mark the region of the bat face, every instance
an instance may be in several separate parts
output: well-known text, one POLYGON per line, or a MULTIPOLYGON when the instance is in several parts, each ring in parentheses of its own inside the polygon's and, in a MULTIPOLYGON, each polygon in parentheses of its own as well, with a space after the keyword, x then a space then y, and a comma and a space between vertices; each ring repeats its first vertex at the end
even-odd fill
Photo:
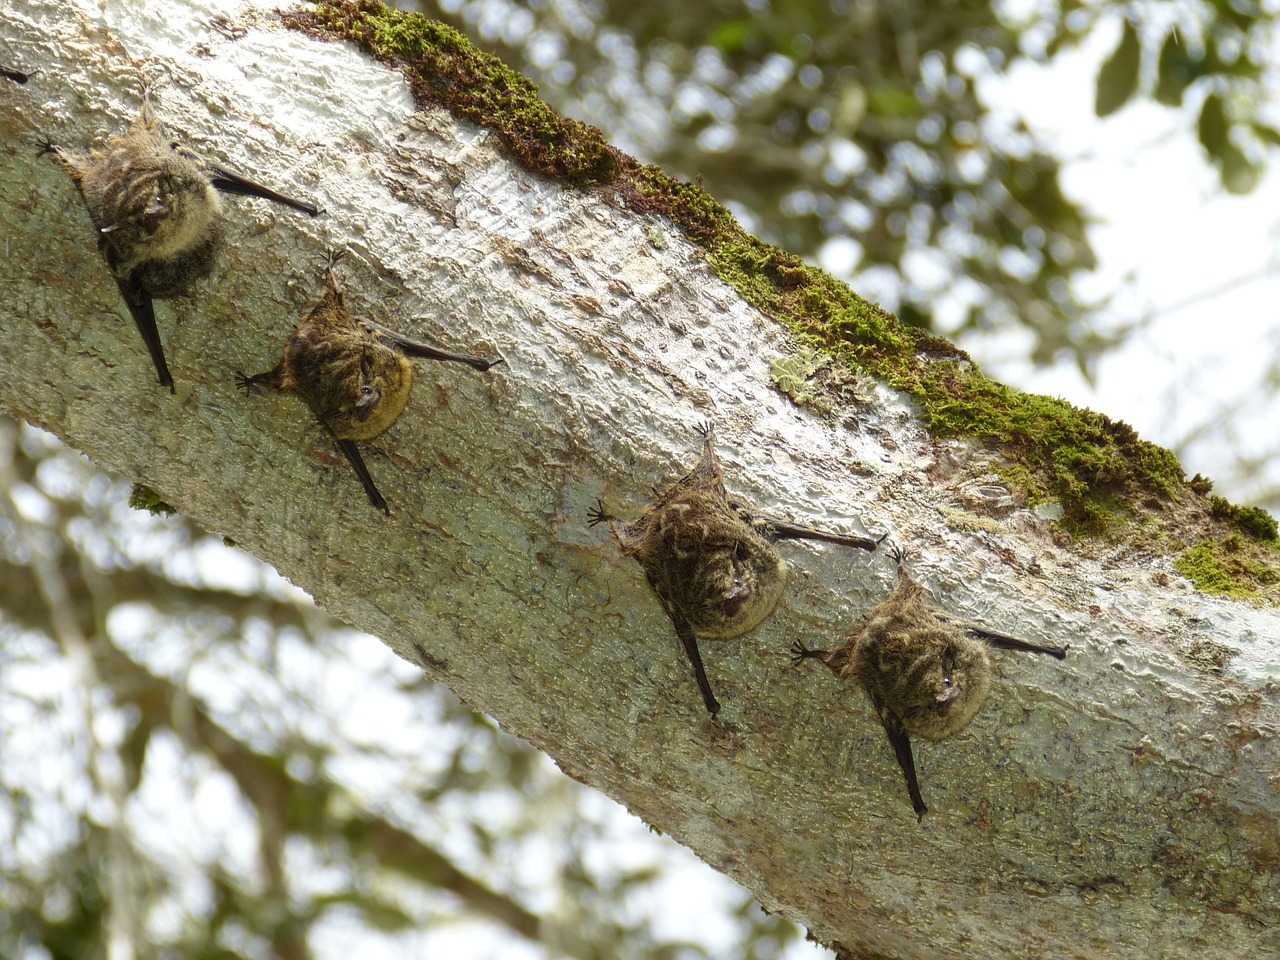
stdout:
POLYGON ((907 732, 936 740, 960 731, 976 715, 990 691, 991 665, 984 645, 954 628, 891 617, 875 617, 866 625, 855 649, 853 670, 876 703, 896 714, 907 732))
POLYGON ((755 628, 775 610, 785 586, 786 567, 778 552, 731 508, 720 489, 686 489, 664 503, 652 505, 627 532, 626 540, 634 545, 623 549, 637 558, 664 606, 676 608, 697 635, 709 638, 735 638, 755 628))
POLYGON ((386 431, 404 411, 412 391, 413 365, 406 357, 381 342, 374 332, 360 324, 341 303, 325 302, 302 321, 287 345, 284 360, 285 378, 339 440, 371 440, 386 431))
POLYGON ((411 393, 413 378, 413 365, 405 357, 377 342, 364 343, 350 370, 331 370, 336 379, 332 384, 312 385, 303 393, 338 439, 371 440, 386 431, 405 409, 411 393), (319 386, 323 394, 330 398, 329 405, 322 408, 316 404, 311 387, 319 386))
MULTIPOLYGON (((152 296, 162 298, 182 294, 210 273, 223 239, 222 204, 215 190, 201 176, 169 171, 132 185, 140 196, 114 222, 121 226, 102 234, 104 251, 114 270, 131 277, 152 296)), ((189 166, 187 161, 176 158, 178 165, 189 166)))
POLYGON ((748 521, 742 507, 729 501, 722 484, 722 472, 708 428, 700 462, 687 476, 661 489, 637 521, 622 528, 619 537, 624 553, 636 558, 669 614, 679 613, 696 634, 710 638, 731 638, 745 635, 774 611, 785 587, 786 567, 777 550, 748 521))

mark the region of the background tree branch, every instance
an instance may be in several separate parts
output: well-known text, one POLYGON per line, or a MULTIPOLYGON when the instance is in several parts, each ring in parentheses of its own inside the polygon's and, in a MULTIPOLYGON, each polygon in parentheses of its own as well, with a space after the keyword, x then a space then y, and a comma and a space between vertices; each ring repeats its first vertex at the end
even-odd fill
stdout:
POLYGON ((369 631, 507 729, 549 752, 567 773, 606 792, 850 956, 1005 957, 1255 956, 1280 947, 1279 621, 1275 609, 1201 596, 1172 570, 1173 543, 1189 544, 1213 524, 1195 496, 1161 508, 1159 538, 1134 532, 1073 544, 1001 485, 1002 456, 968 441, 933 439, 909 399, 869 380, 830 417, 797 405, 775 388, 770 361, 795 356, 792 335, 723 282, 700 248, 660 216, 633 213, 604 186, 583 190, 517 166, 493 133, 439 109, 417 110, 404 77, 347 46, 288 31, 267 5, 155 3, 127 15, 50 0, 19 0, 0 12, 0 53, 40 72, 25 86, 0 79, 0 214, 8 244, 0 269, 0 401, 268 561, 342 620, 369 631), (596 497, 631 516, 654 483, 680 475, 696 458, 695 422, 716 422, 730 490, 766 512, 854 532, 885 531, 914 551, 913 571, 946 610, 1040 642, 1072 644, 1066 663, 997 655, 998 682, 990 703, 960 738, 917 749, 930 815, 917 826, 878 722, 860 690, 787 663, 789 643, 838 644, 891 588, 892 563, 823 546, 784 546, 793 580, 776 616, 744 640, 703 645, 724 710, 708 720, 668 622, 634 566, 584 520, 596 497), (315 198, 328 214, 313 221, 250 199, 228 201, 229 250, 196 296, 156 307, 178 394, 161 390, 94 244, 87 217, 66 174, 34 151, 37 132, 71 148, 100 144, 131 121, 149 84, 169 135, 285 192, 315 198), (498 348, 508 364, 487 375, 423 364, 408 412, 365 453, 393 514, 379 515, 300 402, 238 395, 232 376, 272 366, 296 320, 320 299, 322 253, 337 247, 355 311, 450 349, 498 348))

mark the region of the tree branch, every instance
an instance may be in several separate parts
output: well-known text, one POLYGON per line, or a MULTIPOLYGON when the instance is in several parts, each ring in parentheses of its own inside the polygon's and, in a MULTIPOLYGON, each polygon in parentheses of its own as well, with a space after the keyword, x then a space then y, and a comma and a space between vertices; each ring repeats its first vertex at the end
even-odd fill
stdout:
MULTIPOLYGON (((602 789, 852 957, 1254 957, 1273 949, 1280 922, 1280 754, 1277 747, 1280 623, 1275 610, 1201 596, 1172 570, 1173 555, 1215 529, 1197 496, 1124 505, 1144 521, 1107 539, 1074 546, 1000 485, 1009 464, 981 444, 931 437, 916 406, 885 386, 866 387, 872 402, 837 398, 834 419, 797 405, 772 387, 770 361, 794 355, 792 336, 721 280, 723 265, 658 214, 639 215, 605 179, 587 190, 531 172, 509 160, 512 143, 438 109, 416 110, 407 81, 353 49, 284 30, 265 5, 223 30, 178 3, 166 17, 95 20, 62 0, 18 0, 0 11, 0 37, 40 71, 24 86, 0 78, 0 216, 8 246, 0 265, 0 401, 270 562, 339 618, 377 635, 508 729, 548 751, 570 775, 602 789), (858 533, 887 531, 913 549, 913 570, 935 601, 957 617, 1041 642, 1072 645, 1066 662, 998 655, 993 698, 961 736, 916 750, 931 813, 917 825, 871 704, 852 684, 787 665, 792 641, 836 647, 891 589, 892 564, 824 545, 783 545, 792 580, 777 614, 742 640, 707 643, 702 654, 724 709, 708 720, 666 617, 632 563, 584 521, 597 496, 627 515, 696 460, 695 423, 716 422, 729 491, 766 514, 858 533), (177 394, 158 389, 67 175, 33 150, 37 130, 68 146, 99 144, 130 122, 149 83, 169 134, 284 192, 316 198, 328 215, 313 221, 254 200, 228 200, 229 250, 195 296, 156 307, 177 394), (363 452, 393 515, 374 511, 325 434, 293 398, 237 396, 233 374, 271 366, 298 318, 320 300, 323 251, 344 247, 348 303, 359 314, 451 350, 499 349, 508 364, 487 374, 419 365, 419 388, 400 422, 363 452)), ((801 291, 789 274, 762 270, 741 287, 801 291)), ((1088 470, 1075 451, 1046 447, 1046 458, 1088 470)), ((926 358, 932 369, 958 370, 960 355, 926 358)))

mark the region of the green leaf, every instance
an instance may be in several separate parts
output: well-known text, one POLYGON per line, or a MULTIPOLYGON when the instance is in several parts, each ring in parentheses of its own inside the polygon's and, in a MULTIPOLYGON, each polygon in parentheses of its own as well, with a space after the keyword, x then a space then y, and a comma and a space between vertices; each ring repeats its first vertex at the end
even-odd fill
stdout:
POLYGON ((1216 92, 1205 99, 1198 121, 1198 137, 1201 144, 1215 160, 1221 156, 1227 142, 1228 124, 1222 99, 1216 92))
POLYGON ((913 117, 922 113, 920 103, 914 94, 907 90, 891 86, 886 85, 869 89, 868 94, 869 113, 884 117, 913 117))
POLYGON ((1186 88, 1206 72, 1203 62, 1191 56, 1186 46, 1179 42, 1177 31, 1171 31, 1161 49, 1158 65, 1158 75, 1155 98, 1158 102, 1167 106, 1177 106, 1181 105, 1186 88))
POLYGON ((1136 28, 1130 21, 1126 20, 1120 42, 1114 53, 1100 68, 1095 103, 1095 114, 1101 118, 1118 111, 1131 97, 1136 89, 1140 70, 1141 54, 1141 45, 1136 28))
POLYGON ((1265 143, 1271 146, 1280 146, 1280 131, 1274 127, 1267 124, 1256 122, 1250 125, 1254 133, 1257 137, 1265 143))
POLYGON ((1249 193, 1255 188, 1261 177, 1262 170, 1255 164, 1236 146, 1228 142, 1220 157, 1220 176, 1223 186, 1232 194, 1241 195, 1249 193))
POLYGON ((1263 14, 1258 3, 1253 0, 1212 0, 1211 5, 1216 11, 1216 15, 1244 32, 1251 30, 1263 14))
POLYGON ((1253 190, 1261 176, 1261 169, 1246 156, 1241 149, 1230 141, 1231 124, 1227 116, 1222 97, 1213 93, 1206 99, 1198 121, 1198 138, 1214 164, 1218 166, 1221 181, 1225 189, 1234 194, 1244 194, 1253 190))

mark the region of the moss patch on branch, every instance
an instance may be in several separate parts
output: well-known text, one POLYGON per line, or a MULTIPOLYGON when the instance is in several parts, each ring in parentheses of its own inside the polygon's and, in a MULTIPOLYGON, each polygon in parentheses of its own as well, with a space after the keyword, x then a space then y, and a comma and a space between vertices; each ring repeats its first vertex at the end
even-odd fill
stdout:
POLYGON ((1221 542, 1203 541, 1184 551, 1174 562, 1175 569, 1195 584, 1200 591, 1238 599, 1255 600, 1280 604, 1280 575, 1273 556, 1270 563, 1258 559, 1256 551, 1247 549, 1244 539, 1239 534, 1225 537, 1221 542))
POLYGON ((168 517, 176 514, 177 510, 165 501, 152 489, 140 483, 136 483, 132 486, 128 502, 131 508, 147 512, 155 516, 168 517))
MULTIPOLYGON (((862 299, 843 283, 746 233, 730 212, 698 186, 676 180, 654 166, 642 164, 608 144, 598 128, 556 115, 538 96, 536 86, 491 55, 479 51, 455 29, 422 16, 397 11, 376 0, 321 0, 314 11, 285 13, 286 24, 315 36, 352 41, 373 57, 403 69, 420 106, 441 106, 457 116, 495 131, 511 157, 531 171, 593 190, 638 212, 665 215, 704 249, 719 275, 753 305, 788 324, 806 348, 823 350, 838 362, 877 378, 914 397, 930 430, 938 437, 969 437, 1001 449, 1030 502, 1059 501, 1063 511, 1062 525, 1070 532, 1097 534, 1145 509, 1201 502, 1205 486, 1188 485, 1175 455, 1141 438, 1128 425, 1062 400, 1023 393, 989 379, 956 346, 903 323, 877 305, 862 299)), ((1212 511, 1214 518, 1258 538, 1276 539, 1275 521, 1254 507, 1212 511)))

